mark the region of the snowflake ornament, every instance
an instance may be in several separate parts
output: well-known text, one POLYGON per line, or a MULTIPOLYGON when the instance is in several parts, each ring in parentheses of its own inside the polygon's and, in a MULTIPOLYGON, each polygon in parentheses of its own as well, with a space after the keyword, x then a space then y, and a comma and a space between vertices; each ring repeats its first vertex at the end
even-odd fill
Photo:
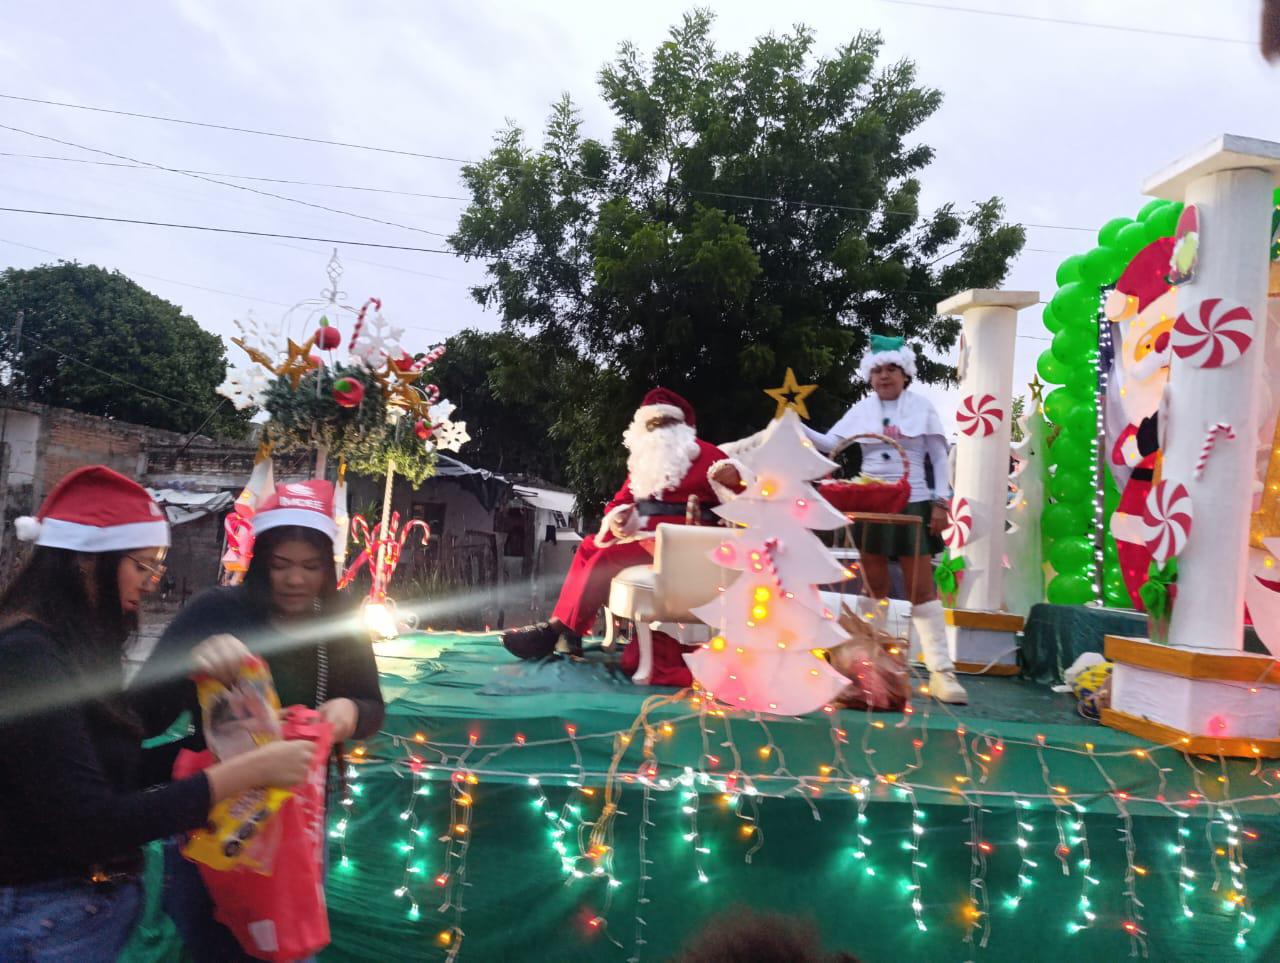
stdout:
POLYGON ((436 426, 433 431, 433 438, 439 449, 459 452, 463 444, 471 439, 467 431, 465 422, 444 421, 436 426))
POLYGON ((360 318, 357 322, 357 332, 352 339, 349 349, 350 354, 371 370, 379 368, 389 360, 400 358, 404 352, 401 342, 404 333, 403 329, 390 325, 382 314, 380 302, 376 302, 375 309, 371 313, 367 311, 369 304, 361 312, 360 318))
POLYGON ((429 409, 429 415, 430 419, 433 424, 439 424, 448 421, 452 414, 456 409, 456 405, 448 399, 444 399, 432 405, 429 409))
POLYGON ((269 382, 268 373, 260 365, 255 364, 243 369, 228 369, 226 380, 216 389, 217 393, 231 401, 236 410, 243 410, 260 405, 269 382))

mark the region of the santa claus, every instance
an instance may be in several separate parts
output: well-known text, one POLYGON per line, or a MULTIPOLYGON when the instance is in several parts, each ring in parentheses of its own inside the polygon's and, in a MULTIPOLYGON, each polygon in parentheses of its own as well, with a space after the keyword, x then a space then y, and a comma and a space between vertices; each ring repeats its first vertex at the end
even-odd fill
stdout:
POLYGON ((694 409, 683 397, 665 388, 656 388, 647 393, 622 438, 628 453, 628 478, 608 504, 598 534, 585 538, 577 551, 550 621, 505 632, 502 639, 508 650, 522 659, 537 659, 551 654, 562 637, 573 654, 581 654, 582 636, 590 631, 602 606, 606 603, 612 579, 626 567, 652 562, 652 537, 659 523, 686 523, 693 498, 699 524, 717 524, 719 518, 710 510, 742 488, 739 465, 714 446, 697 438, 694 409))
POLYGON ((1117 542, 1118 559, 1126 588, 1136 608, 1143 608, 1138 588, 1146 581, 1151 555, 1145 544, 1141 520, 1145 502, 1160 467, 1163 427, 1159 416, 1169 377, 1171 335, 1177 316, 1177 290, 1167 279, 1176 239, 1167 236, 1150 244, 1133 258, 1107 299, 1104 310, 1109 320, 1119 326, 1122 342, 1108 384, 1107 427, 1111 472, 1123 494, 1111 518, 1111 531, 1117 542))

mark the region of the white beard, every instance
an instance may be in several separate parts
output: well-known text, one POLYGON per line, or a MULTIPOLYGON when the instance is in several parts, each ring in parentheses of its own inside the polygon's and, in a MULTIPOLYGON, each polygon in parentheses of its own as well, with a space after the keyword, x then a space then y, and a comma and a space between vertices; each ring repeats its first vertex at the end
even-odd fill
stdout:
POLYGON ((679 485, 700 453, 694 428, 678 423, 650 431, 642 424, 633 423, 624 434, 624 444, 630 453, 627 464, 632 494, 638 499, 653 498, 679 485))

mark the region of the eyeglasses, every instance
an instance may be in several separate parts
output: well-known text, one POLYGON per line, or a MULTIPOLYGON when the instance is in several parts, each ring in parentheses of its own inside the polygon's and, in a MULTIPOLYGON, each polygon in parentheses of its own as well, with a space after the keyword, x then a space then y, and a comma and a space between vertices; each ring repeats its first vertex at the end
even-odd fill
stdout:
POLYGON ((167 571, 167 566, 163 561, 159 561, 152 563, 144 561, 132 555, 126 555, 133 563, 150 575, 150 582, 154 585, 159 583, 163 578, 167 571))

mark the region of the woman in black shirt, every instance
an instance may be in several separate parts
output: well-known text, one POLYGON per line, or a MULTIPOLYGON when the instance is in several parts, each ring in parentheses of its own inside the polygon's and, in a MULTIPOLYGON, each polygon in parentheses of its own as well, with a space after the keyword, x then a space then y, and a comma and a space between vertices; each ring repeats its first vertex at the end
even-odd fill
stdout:
MULTIPOLYGON (((244 585, 212 589, 193 600, 166 630, 135 684, 148 733, 164 732, 184 710, 190 710, 194 728, 188 743, 199 748, 204 744, 194 685, 174 668, 192 665, 216 678, 231 675, 249 652, 266 658, 282 706, 301 705, 314 708, 334 726, 334 743, 375 734, 385 715, 371 643, 352 606, 337 595, 334 556, 333 488, 329 482, 315 481, 278 487, 253 517, 254 545, 244 585)), ((166 910, 176 923, 190 953, 198 960, 243 959, 231 933, 213 919, 211 902, 195 869, 171 845, 166 852, 166 910)))
POLYGON ((31 557, 0 598, 0 960, 114 959, 134 927, 141 904, 141 844, 203 825, 213 803, 255 786, 292 786, 306 776, 314 751, 309 742, 281 742, 247 753, 185 780, 169 781, 172 754, 141 750, 142 725, 123 695, 122 647, 136 623, 139 604, 160 580, 169 534, 162 512, 142 487, 102 466, 90 466, 71 473, 49 494, 36 519, 20 519, 19 536, 37 542, 31 557))

